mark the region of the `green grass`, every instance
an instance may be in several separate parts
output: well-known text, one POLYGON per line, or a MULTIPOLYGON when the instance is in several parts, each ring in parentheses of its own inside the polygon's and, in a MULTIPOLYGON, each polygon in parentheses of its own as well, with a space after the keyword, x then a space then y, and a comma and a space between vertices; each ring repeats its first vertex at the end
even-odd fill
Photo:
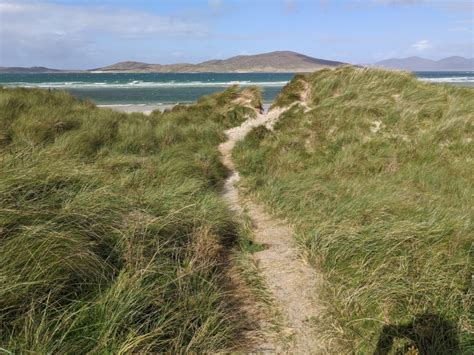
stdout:
POLYGON ((311 88, 312 110, 304 114, 303 107, 295 106, 282 115, 273 133, 261 127, 255 129, 234 149, 234 158, 243 178, 243 186, 251 196, 263 202, 275 213, 288 219, 295 227, 299 244, 312 263, 323 272, 328 311, 318 320, 323 337, 333 339, 333 352, 368 353, 375 351, 375 347, 390 347, 390 338, 395 337, 394 350, 409 346, 408 338, 415 342, 422 353, 473 352, 472 254, 474 237, 472 220, 473 214, 473 175, 474 89, 421 83, 410 74, 345 67, 334 70, 322 70, 307 76, 299 76, 285 88, 276 101, 275 106, 287 106, 299 98, 300 80, 306 80, 311 88))
POLYGON ((226 297, 225 265, 229 248, 239 240, 239 223, 220 198, 219 191, 227 173, 220 161, 217 145, 225 140, 224 129, 240 124, 253 110, 236 105, 234 101, 242 95, 255 95, 254 104, 260 106, 258 93, 254 88, 241 93, 238 88, 232 87, 224 92, 200 99, 195 105, 177 107, 164 113, 156 111, 149 116, 122 113, 96 108, 92 103, 76 100, 65 93, 26 89, 0 89, 0 348, 9 352, 65 353, 204 352, 232 349, 238 342, 238 334, 245 322, 226 297))
POLYGON ((290 105, 294 102, 302 99, 301 95, 305 88, 305 74, 296 74, 292 80, 286 85, 284 89, 284 93, 277 96, 272 105, 270 109, 277 107, 285 107, 290 105))

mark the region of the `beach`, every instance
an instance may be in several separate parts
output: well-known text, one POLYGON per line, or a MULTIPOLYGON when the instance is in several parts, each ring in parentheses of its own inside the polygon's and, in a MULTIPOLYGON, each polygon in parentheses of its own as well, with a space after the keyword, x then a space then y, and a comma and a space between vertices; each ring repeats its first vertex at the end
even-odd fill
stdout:
POLYGON ((153 111, 158 110, 162 111, 173 108, 177 104, 110 104, 100 105, 100 104, 96 106, 103 108, 107 108, 126 113, 137 113, 135 112, 142 113, 148 115, 152 113, 153 111))
MULTIPOLYGON (((178 103, 188 104, 196 102, 199 98, 216 92, 220 92, 233 85, 237 85, 241 87, 258 86, 262 91, 263 102, 268 104, 274 101, 281 90, 293 77, 294 73, 189 73, 46 73, 42 74, 3 74, 0 78, 0 85, 6 87, 26 87, 53 90, 64 90, 71 93, 75 98, 89 100, 98 105, 124 112, 140 112, 148 114, 156 109, 163 110, 172 107, 178 103)), ((474 72, 419 72, 414 74, 421 80, 434 83, 469 86, 474 84, 474 72)))
MULTIPOLYGON (((148 115, 152 113, 153 111, 157 110, 164 111, 172 108, 178 104, 111 104, 109 105, 97 105, 98 107, 103 108, 108 108, 113 110, 122 112, 127 113, 142 113, 148 115)), ((268 110, 271 105, 270 103, 266 103, 262 104, 264 112, 268 111, 268 110)))

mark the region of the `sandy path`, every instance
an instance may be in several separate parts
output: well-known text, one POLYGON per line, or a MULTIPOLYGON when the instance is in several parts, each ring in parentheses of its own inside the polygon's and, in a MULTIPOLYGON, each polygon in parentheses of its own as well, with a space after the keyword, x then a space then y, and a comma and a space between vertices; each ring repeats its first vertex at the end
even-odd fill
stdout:
POLYGON ((232 150, 236 143, 241 140, 255 127, 265 124, 270 130, 284 109, 277 108, 267 113, 259 114, 254 118, 249 119, 240 126, 227 130, 228 140, 219 146, 224 165, 232 172, 225 183, 223 195, 233 210, 240 213, 245 209, 252 220, 254 225, 254 237, 256 242, 265 245, 266 249, 253 254, 266 285, 273 296, 284 319, 286 328, 283 332, 283 339, 277 339, 270 336, 255 347, 254 352, 286 352, 302 354, 325 352, 314 336, 315 330, 307 320, 318 315, 321 309, 315 296, 320 285, 320 279, 313 268, 306 264, 299 255, 293 236, 293 231, 285 222, 267 214, 261 206, 252 202, 243 202, 239 197, 238 191, 235 185, 240 178, 231 157, 232 150))

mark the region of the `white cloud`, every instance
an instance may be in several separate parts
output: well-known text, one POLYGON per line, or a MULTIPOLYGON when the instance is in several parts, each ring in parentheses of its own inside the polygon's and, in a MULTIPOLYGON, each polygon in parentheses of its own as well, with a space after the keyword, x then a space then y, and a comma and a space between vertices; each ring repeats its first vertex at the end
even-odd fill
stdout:
POLYGON ((71 35, 93 30, 103 31, 107 33, 130 35, 167 34, 189 34, 204 30, 200 26, 180 19, 132 10, 112 7, 92 6, 71 6, 48 3, 30 2, 32 3, 4 0, 0 2, 0 12, 2 20, 1 31, 13 32, 20 34, 37 34, 45 33, 53 35, 58 34, 71 35))
POLYGON ((100 51, 102 46, 97 43, 155 38, 159 39, 177 37, 199 37, 207 34, 207 28, 199 23, 187 21, 184 19, 111 6, 97 6, 65 5, 39 1, 0 0, 0 64, 18 65, 34 58, 43 59, 43 62, 60 57, 65 58, 100 51))
POLYGON ((411 45, 411 47, 419 51, 423 51, 432 47, 431 43, 427 40, 421 40, 411 45))

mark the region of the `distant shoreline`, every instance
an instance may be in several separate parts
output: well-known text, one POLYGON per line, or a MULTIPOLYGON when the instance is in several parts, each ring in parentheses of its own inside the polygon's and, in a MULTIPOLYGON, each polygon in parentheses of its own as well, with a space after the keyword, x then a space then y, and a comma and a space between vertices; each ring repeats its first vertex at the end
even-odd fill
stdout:
POLYGON ((167 109, 170 109, 179 104, 179 103, 173 104, 99 104, 95 106, 102 108, 106 108, 126 113, 141 113, 149 115, 154 111, 157 110, 163 111, 167 109))
MULTIPOLYGON (((181 104, 187 105, 193 103, 176 103, 172 104, 99 104, 95 106, 106 109, 110 109, 126 113, 142 113, 148 115, 152 113, 153 111, 158 110, 163 111, 168 109, 172 109, 175 106, 181 104)), ((263 103, 263 108, 266 112, 271 105, 271 103, 263 103)))
MULTIPOLYGON (((109 108, 123 112, 140 112, 148 114, 155 110, 165 110, 174 106, 178 103, 187 104, 196 102, 200 97, 224 90, 232 85, 249 86, 259 86, 262 90, 263 103, 272 103, 282 89, 294 76, 293 74, 272 73, 250 74, 168 74, 128 74, 96 73, 89 75, 88 73, 60 74, 52 74, 42 74, 0 75, 0 85, 7 87, 29 87, 54 90, 65 90, 77 98, 91 101, 100 107, 109 108)), ((416 73, 418 79, 424 82, 446 84, 474 88, 474 73, 434 72, 416 73)))
MULTIPOLYGON (((318 70, 327 69, 335 69, 330 67, 324 67, 311 70, 306 69, 304 70, 293 69, 295 70, 279 70, 277 69, 269 71, 249 70, 209 71, 151 71, 129 70, 61 70, 39 71, 35 71, 21 70, 17 71, 3 70, 0 67, 0 74, 272 74, 276 73, 281 74, 308 74, 318 70)), ((413 70, 398 68, 393 68, 370 65, 358 67, 377 69, 392 71, 402 71, 414 73, 473 73, 474 70, 457 69, 447 70, 436 70, 432 69, 428 70, 413 70)))
POLYGON ((118 73, 138 74, 142 73, 199 74, 224 74, 235 73, 239 74, 258 73, 308 73, 327 68, 338 68, 342 66, 369 67, 383 69, 409 71, 414 72, 418 71, 431 72, 461 72, 474 70, 474 58, 467 58, 459 56, 453 56, 437 60, 418 57, 398 58, 391 58, 372 63, 357 64, 318 58, 291 51, 275 51, 271 52, 249 55, 239 55, 224 59, 212 59, 199 63, 154 64, 135 61, 123 61, 104 66, 86 69, 55 69, 42 66, 24 67, 0 67, 0 73, 90 73, 95 74, 118 73))

